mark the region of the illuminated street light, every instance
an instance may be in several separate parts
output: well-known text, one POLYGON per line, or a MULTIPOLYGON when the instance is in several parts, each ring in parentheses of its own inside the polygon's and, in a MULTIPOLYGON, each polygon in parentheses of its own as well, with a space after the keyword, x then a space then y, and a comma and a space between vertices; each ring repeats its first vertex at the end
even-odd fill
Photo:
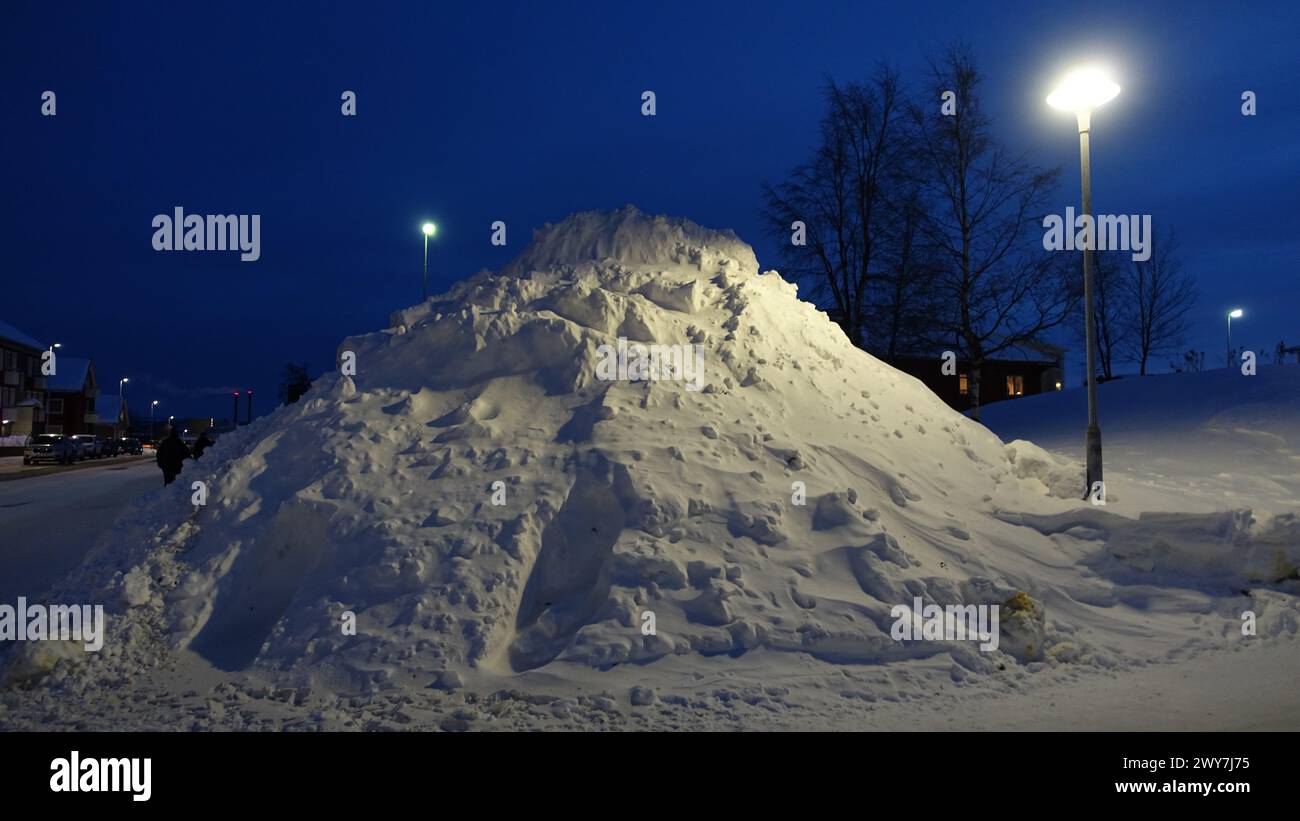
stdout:
MULTIPOLYGON (((1117 96, 1121 88, 1097 68, 1088 68, 1070 73, 1047 98, 1047 104, 1058 109, 1072 111, 1076 114, 1080 144, 1082 195, 1082 214, 1091 215, 1091 194, 1089 138, 1091 113, 1094 109, 1117 96)), ((1083 255, 1086 352, 1086 378, 1088 409, 1088 425, 1086 435, 1086 470, 1084 498, 1089 498, 1097 484, 1103 481, 1101 435, 1097 417, 1095 363, 1095 339, 1092 264, 1092 248, 1084 247, 1083 255)))
POLYGON ((433 222, 427 222, 422 225, 422 230, 424 237, 424 256, 423 279, 423 301, 427 301, 428 297, 428 289, 427 266, 428 244, 429 237, 433 236, 436 233, 437 227, 433 222))
POLYGON ((1242 309, 1234 309, 1227 313, 1227 360, 1229 369, 1234 365, 1232 353, 1231 334, 1232 320, 1235 318, 1240 318, 1244 315, 1242 309))

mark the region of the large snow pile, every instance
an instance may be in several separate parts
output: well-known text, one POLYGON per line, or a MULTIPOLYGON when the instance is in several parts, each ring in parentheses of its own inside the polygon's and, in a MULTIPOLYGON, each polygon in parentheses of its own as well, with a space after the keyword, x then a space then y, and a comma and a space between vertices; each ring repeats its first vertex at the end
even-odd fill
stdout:
MULTIPOLYGON (((175 485, 136 504, 58 594, 67 600, 109 602, 109 640, 81 673, 61 665, 59 675, 108 682, 188 648, 220 668, 294 677, 328 689, 485 686, 543 668, 555 680, 636 662, 701 668, 713 657, 748 653, 850 666, 936 657, 953 666, 953 681, 1031 661, 1109 666, 1140 655, 1128 639, 1136 610, 1211 612, 1202 594, 1176 591, 1167 598, 1147 584, 1118 597, 1101 554, 1058 540, 1098 533, 1097 513, 1077 499, 1079 469, 1024 441, 1008 444, 944 405, 923 385, 852 346, 842 332, 775 272, 760 273, 754 254, 736 235, 627 209, 579 214, 537 231, 531 245, 500 273, 480 272, 441 296, 393 315, 389 329, 346 339, 339 352, 355 354, 356 376, 328 373, 299 402, 223 439, 175 485), (972 642, 894 641, 890 609, 918 598, 938 605, 1028 603, 1004 618, 1001 649, 982 654, 972 642), (607 379, 602 367, 622 337, 633 359, 639 343, 703 352, 700 379, 607 379), (191 481, 208 483, 208 506, 191 507, 191 481), (355 635, 344 629, 348 612, 356 616, 355 635)), ((1250 517, 1196 530, 1198 557, 1222 548, 1225 526, 1232 549, 1255 538, 1250 517)), ((1146 615, 1143 630, 1174 645, 1220 628, 1146 615)), ((1169 528, 1126 532, 1123 585, 1143 550, 1161 555, 1169 528)), ((1267 549, 1298 562, 1295 542, 1270 537, 1267 549)), ((44 648, 23 654, 23 670, 50 668, 44 648)), ((1254 580, 1267 588, 1291 584, 1280 577, 1254 580)))

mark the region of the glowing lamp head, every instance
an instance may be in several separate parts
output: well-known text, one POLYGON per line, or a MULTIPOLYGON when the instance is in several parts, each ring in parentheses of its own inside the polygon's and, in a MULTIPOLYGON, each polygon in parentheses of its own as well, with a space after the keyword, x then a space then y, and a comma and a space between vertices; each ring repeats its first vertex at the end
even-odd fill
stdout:
POLYGON ((1231 318, 1241 318, 1243 315, 1243 311, 1240 309, 1234 309, 1227 315, 1231 318))
POLYGON ((1120 86, 1111 80, 1098 68, 1085 68, 1069 73, 1047 98, 1047 103, 1057 109, 1075 112, 1089 112, 1116 97, 1120 91, 1120 86))
POLYGON ((429 222, 423 224, 422 229, 424 235, 429 236, 433 236, 436 232, 437 228, 434 223, 429 222))

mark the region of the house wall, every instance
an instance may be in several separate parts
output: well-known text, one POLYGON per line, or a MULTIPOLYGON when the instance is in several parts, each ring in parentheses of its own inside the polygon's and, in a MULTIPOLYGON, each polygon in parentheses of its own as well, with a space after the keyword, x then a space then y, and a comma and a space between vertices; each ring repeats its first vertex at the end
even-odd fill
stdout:
POLYGON ((0 433, 11 435, 34 435, 44 432, 44 406, 47 398, 45 380, 40 371, 40 351, 0 339, 0 420, 7 419, 12 423, 0 433), (40 404, 39 408, 18 408, 25 400, 34 400, 40 404))
MULTIPOLYGON (((94 434, 97 417, 94 408, 95 397, 89 396, 84 392, 70 392, 56 391, 50 393, 50 400, 62 399, 62 413, 47 412, 46 417, 47 432, 62 433, 66 435, 87 434, 94 434)), ((57 407, 57 403, 52 402, 51 407, 57 407)))
MULTIPOLYGON (((1056 389, 1057 384, 1063 382, 1062 370, 1056 363, 1012 360, 988 360, 981 366, 981 388, 980 405, 985 405, 1018 397, 1008 394, 1007 377, 1020 377, 1021 396, 1029 396, 1056 389)), ((947 404, 957 410, 964 411, 971 409, 970 379, 971 369, 969 362, 959 360, 956 364, 957 375, 947 376, 941 372, 942 360, 938 358, 896 357, 887 360, 889 364, 919 379, 947 404), (964 374, 967 378, 967 393, 961 390, 961 378, 964 374)))

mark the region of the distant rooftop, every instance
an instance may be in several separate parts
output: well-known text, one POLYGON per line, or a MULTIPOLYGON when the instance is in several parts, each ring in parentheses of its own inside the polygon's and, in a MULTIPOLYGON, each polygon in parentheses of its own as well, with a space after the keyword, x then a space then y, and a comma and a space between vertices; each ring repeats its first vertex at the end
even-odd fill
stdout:
POLYGON ((87 359, 78 358, 58 357, 56 361, 57 366, 55 375, 49 377, 47 381, 47 390, 79 392, 84 388, 91 361, 87 359))
POLYGON ((46 346, 18 329, 1 320, 0 323, 0 340, 7 340, 29 348, 40 350, 46 347, 46 346))

